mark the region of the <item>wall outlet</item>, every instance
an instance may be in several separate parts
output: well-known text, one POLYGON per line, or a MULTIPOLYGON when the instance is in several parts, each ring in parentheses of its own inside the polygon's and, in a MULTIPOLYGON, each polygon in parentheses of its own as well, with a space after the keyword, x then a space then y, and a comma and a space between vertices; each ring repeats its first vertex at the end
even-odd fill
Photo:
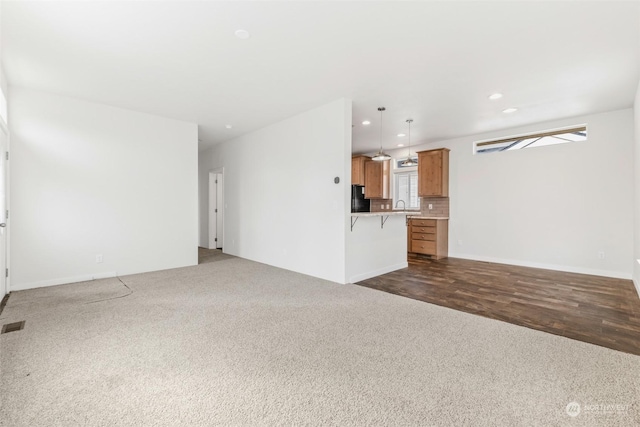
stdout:
POLYGON ((97 254, 96 257, 96 263, 102 263, 103 261, 103 255, 101 254, 97 254))
POLYGON ((460 239, 458 239, 458 246, 462 246, 463 244, 462 240, 460 239))
POLYGON ((386 204, 386 209, 389 210, 390 209, 390 205, 388 204, 386 204))
POLYGON ((428 209, 431 210, 433 209, 433 204, 428 204, 428 209))
POLYGON ((605 252, 603 251, 598 251, 597 255, 599 259, 605 259, 605 252))

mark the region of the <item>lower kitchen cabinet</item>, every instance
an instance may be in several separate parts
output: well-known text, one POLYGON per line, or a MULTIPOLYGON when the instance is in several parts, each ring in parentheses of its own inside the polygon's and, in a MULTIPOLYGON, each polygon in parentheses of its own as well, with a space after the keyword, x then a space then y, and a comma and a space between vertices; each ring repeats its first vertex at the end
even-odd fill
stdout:
POLYGON ((436 259, 446 258, 448 255, 448 219, 434 219, 410 218, 407 230, 408 232, 408 252, 432 256, 436 259))

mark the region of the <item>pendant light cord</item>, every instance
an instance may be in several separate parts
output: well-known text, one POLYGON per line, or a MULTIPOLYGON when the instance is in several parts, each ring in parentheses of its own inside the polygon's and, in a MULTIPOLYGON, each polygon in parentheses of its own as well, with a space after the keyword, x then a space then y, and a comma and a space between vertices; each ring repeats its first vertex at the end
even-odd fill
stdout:
POLYGON ((380 139, 379 137, 380 143, 380 149, 379 153, 381 154, 383 153, 382 138, 382 119, 383 111, 385 111, 385 107, 379 107, 378 109, 380 112, 380 139))
POLYGON ((407 119, 407 123, 409 124, 408 137, 409 138, 408 145, 408 157, 410 160, 411 156, 411 124, 413 121, 413 119, 407 119))
POLYGON ((378 161, 385 161, 390 159, 390 156, 383 151, 382 142, 383 135, 382 132, 382 114, 384 110, 385 112, 385 107, 380 107, 379 106, 378 111, 380 111, 380 149, 378 153, 373 157, 373 160, 378 161))

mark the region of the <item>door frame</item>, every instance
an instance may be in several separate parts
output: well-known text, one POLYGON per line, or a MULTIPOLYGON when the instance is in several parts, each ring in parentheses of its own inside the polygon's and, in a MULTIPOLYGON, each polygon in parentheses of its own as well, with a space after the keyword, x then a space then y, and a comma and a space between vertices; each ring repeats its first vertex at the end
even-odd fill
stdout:
MULTIPOLYGON (((0 159, 0 161, 4 161, 5 187, 5 208, 8 212, 10 209, 10 164, 9 159, 0 159)), ((6 269, 10 272, 9 268, 10 262, 10 228, 9 219, 4 217, 4 212, 2 216, 5 220, 6 226, 4 230, 5 234, 5 262, 4 264, 6 269)), ((6 143, 5 146, 5 152, 10 153, 10 135, 8 125, 2 120, 0 120, 0 131, 4 134, 6 143)), ((5 288, 6 294, 11 293, 11 274, 5 276, 5 288)), ((0 274, 5 274, 5 272, 0 272, 0 274)), ((4 296, 3 294, 0 298, 1 300, 4 296)))
POLYGON ((217 237, 221 238, 220 242, 224 253, 224 226, 225 222, 224 195, 224 167, 209 170, 208 187, 208 197, 209 201, 208 206, 208 249, 216 249, 217 247, 215 239, 217 237), (222 214, 222 229, 219 237, 218 234, 215 209, 217 192, 219 189, 221 193, 220 197, 222 208, 220 208, 218 213, 222 214), (217 174, 220 174, 222 178, 221 186, 216 187, 215 180, 217 174))

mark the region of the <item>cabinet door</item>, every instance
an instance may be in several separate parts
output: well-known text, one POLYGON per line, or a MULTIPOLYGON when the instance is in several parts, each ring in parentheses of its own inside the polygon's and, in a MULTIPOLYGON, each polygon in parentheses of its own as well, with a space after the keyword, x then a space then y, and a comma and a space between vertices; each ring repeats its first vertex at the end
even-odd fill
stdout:
POLYGON ((418 192, 420 197, 436 196, 440 196, 444 197, 448 196, 448 185, 444 182, 447 178, 445 175, 444 164, 445 160, 445 152, 441 150, 433 150, 419 153, 418 170, 419 168, 418 176, 419 174, 418 192))
POLYGON ((371 199, 382 198, 383 194, 382 178, 383 170, 383 162, 375 161, 366 161, 364 165, 365 177, 365 198, 371 199))
POLYGON ((383 161, 378 161, 368 160, 364 163, 365 181, 365 198, 370 199, 390 199, 390 169, 391 165, 389 160, 383 161))
POLYGON ((365 157, 352 157, 352 170, 351 181, 352 185, 365 185, 365 178, 364 165, 367 158, 365 157))

